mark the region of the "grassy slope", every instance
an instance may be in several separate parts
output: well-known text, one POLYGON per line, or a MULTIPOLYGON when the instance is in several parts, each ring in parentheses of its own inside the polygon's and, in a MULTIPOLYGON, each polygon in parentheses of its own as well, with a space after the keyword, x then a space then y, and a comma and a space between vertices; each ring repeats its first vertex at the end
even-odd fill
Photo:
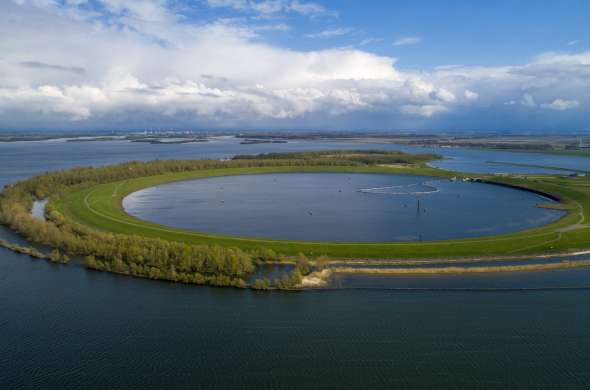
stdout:
POLYGON ((57 201, 56 206, 66 217, 98 229, 115 233, 134 234, 196 244, 214 244, 236 246, 244 249, 269 248, 281 253, 290 255, 302 252, 312 256, 323 255, 340 258, 385 258, 389 259, 473 257, 533 254, 548 252, 561 252, 590 248, 590 228, 562 231, 566 227, 585 221, 585 214, 590 208, 590 181, 546 177, 529 180, 510 178, 497 179, 511 184, 525 186, 558 195, 570 210, 569 214, 555 223, 521 232, 481 238, 413 243, 344 243, 285 241, 231 237, 195 232, 162 226, 135 218, 125 213, 121 205, 124 196, 140 189, 168 182, 204 177, 228 175, 279 172, 363 172, 449 176, 455 174, 429 168, 396 169, 384 167, 373 166, 369 167, 282 167, 219 169, 148 177, 101 185, 69 195, 57 201))

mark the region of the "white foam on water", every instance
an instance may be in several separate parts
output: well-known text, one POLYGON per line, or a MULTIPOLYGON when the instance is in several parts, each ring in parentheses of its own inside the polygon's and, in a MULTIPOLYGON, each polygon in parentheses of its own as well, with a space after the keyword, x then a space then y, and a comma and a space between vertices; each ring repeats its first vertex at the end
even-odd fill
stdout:
POLYGON ((425 195, 440 192, 440 188, 432 184, 440 180, 431 180, 407 185, 403 185, 380 187, 361 189, 357 190, 360 192, 367 193, 381 194, 392 195, 425 195), (412 191, 412 189, 419 186, 424 187, 424 190, 412 191))

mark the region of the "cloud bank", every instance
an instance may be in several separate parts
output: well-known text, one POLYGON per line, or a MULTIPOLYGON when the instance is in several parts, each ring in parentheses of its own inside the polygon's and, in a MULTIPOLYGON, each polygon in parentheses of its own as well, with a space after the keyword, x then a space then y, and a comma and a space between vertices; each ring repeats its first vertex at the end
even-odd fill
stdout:
MULTIPOLYGON (((181 9, 166 1, 122 0, 101 0, 96 7, 84 0, 67 0, 62 5, 49 0, 21 0, 1 2, 0 35, 12 38, 0 40, 0 129, 73 128, 115 128, 128 129, 157 128, 374 129, 562 129, 579 130, 590 129, 585 111, 590 103, 590 52, 570 54, 544 52, 528 64, 499 67, 445 66, 428 71, 396 69, 396 59, 353 48, 336 48, 312 51, 293 50, 269 44, 260 33, 265 29, 240 20, 217 20, 206 22, 188 22, 181 9)), ((318 4, 295 1, 208 0, 209 6, 231 8, 262 15, 292 13, 313 17, 335 13, 318 4)))

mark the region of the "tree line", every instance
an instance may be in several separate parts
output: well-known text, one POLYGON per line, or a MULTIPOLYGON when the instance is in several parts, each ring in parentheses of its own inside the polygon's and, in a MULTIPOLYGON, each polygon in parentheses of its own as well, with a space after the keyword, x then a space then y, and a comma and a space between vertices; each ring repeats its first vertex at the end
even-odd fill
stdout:
POLYGON ((426 153, 420 154, 410 154, 398 151, 366 150, 333 150, 329 151, 296 152, 280 153, 270 153, 254 155, 238 155, 234 158, 238 160, 251 160, 264 161, 273 160, 273 161, 298 160, 311 161, 322 164, 353 165, 401 164, 418 164, 433 160, 440 159, 439 155, 426 153))

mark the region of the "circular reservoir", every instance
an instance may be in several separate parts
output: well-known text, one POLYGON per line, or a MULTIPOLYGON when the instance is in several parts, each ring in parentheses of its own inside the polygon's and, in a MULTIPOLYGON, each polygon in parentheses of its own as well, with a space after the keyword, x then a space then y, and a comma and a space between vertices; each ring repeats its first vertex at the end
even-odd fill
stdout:
POLYGON ((433 177, 380 174, 324 173, 278 173, 217 177, 177 182, 144 189, 131 194, 122 201, 126 212, 141 219, 167 226, 223 235, 276 239, 345 242, 385 242, 453 239, 491 235, 519 231, 553 222, 563 215, 563 211, 536 207, 540 203, 550 203, 549 199, 531 192, 491 184, 455 181, 433 177))

